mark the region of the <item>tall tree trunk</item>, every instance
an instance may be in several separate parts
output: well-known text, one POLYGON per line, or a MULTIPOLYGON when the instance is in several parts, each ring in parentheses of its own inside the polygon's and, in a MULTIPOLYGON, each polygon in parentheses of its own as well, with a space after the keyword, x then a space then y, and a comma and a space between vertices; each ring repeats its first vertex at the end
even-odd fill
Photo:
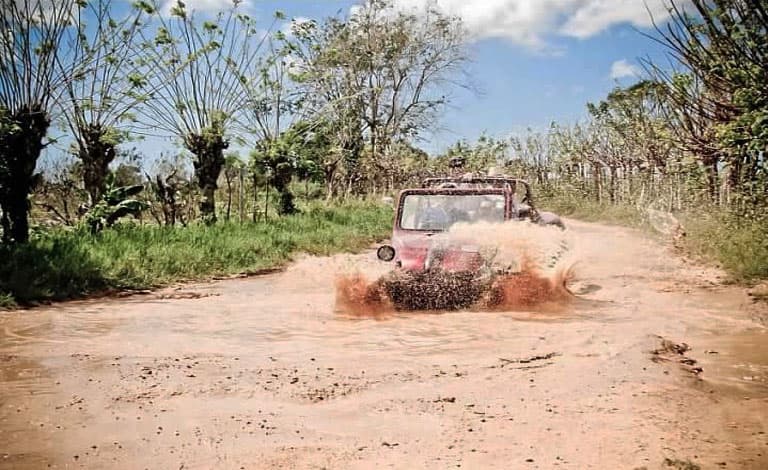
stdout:
POLYGON ((253 201, 254 205, 252 215, 252 222, 257 222, 259 208, 258 189, 259 189, 258 184, 257 176, 254 172, 252 176, 253 188, 253 201))
POLYGON ((291 180, 290 174, 282 174, 277 170, 273 179, 273 186, 279 194, 278 214, 283 215, 288 215, 296 213, 297 211, 293 201, 294 197, 288 186, 291 180))
MULTIPOLYGON (((0 226, 3 232, 2 235, 2 243, 9 243, 11 234, 11 227, 9 215, 5 210, 3 205, 0 209, 1 214, 0 215, 0 226)), ((0 188, 1 191, 4 188, 0 188)))
POLYGON ((244 187, 243 189, 244 179, 244 169, 240 168, 238 176, 239 177, 238 184, 238 203, 239 221, 242 225, 244 215, 243 210, 243 195, 244 187))
POLYGON ((719 198, 718 183, 719 176, 718 167, 718 158, 717 154, 705 156, 702 160, 704 164, 707 178, 707 184, 709 197, 711 202, 717 203, 719 198))
POLYGON ((602 167, 598 164, 593 164, 592 169, 594 181, 595 189, 595 199, 597 203, 602 203, 602 167))
POLYGON ((268 218, 269 197, 269 186, 268 179, 266 183, 265 181, 265 195, 264 216, 264 222, 267 222, 268 218))
POLYGON ((334 182, 333 178, 326 178, 326 201, 330 201, 332 199, 334 190, 334 182))
POLYGON ((203 183, 201 186, 201 200, 199 205, 201 216, 207 224, 212 224, 216 222, 215 203, 215 195, 216 185, 209 183, 203 183))
POLYGON ((609 196, 611 204, 616 204, 617 200, 617 171, 615 166, 611 165, 609 168, 610 181, 610 185, 609 196))
POLYGON ((106 183, 106 178, 109 170, 109 166, 116 156, 116 148, 114 144, 106 140, 106 130, 98 125, 91 125, 82 131, 82 135, 83 141, 80 145, 78 156, 83 165, 83 181, 86 191, 89 195, 91 207, 97 204, 101 198, 105 189, 106 183))
POLYGON ((231 179, 228 175, 226 178, 227 190, 227 199, 226 220, 228 221, 230 220, 232 201, 232 183, 231 179))
POLYGON ((189 134, 185 139, 185 145, 195 156, 193 163, 197 184, 201 191, 202 198, 199 205, 202 219, 209 224, 216 222, 215 203, 215 191, 218 187, 217 182, 224 163, 224 150, 228 147, 228 143, 221 134, 211 130, 207 130, 200 134, 189 134))
POLYGON ((38 106, 32 106, 11 115, 10 120, 18 129, 14 132, 0 137, 0 157, 6 170, 4 174, 0 174, 0 207, 2 211, 3 241, 7 242, 26 243, 29 238, 29 224, 28 219, 29 203, 28 196, 35 182, 35 170, 37 161, 43 148, 43 141, 50 123, 50 119, 47 113, 38 106))

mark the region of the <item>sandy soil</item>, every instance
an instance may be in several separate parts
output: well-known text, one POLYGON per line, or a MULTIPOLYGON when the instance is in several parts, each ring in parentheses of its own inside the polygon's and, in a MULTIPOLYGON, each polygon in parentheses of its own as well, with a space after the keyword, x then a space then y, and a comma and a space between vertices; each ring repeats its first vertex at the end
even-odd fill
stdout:
POLYGON ((768 334, 759 319, 763 314, 742 289, 723 285, 719 273, 678 260, 669 249, 629 229, 570 222, 580 260, 573 289, 579 297, 566 307, 553 311, 413 313, 374 318, 356 318, 334 312, 334 276, 363 264, 367 273, 384 271, 372 254, 303 259, 281 274, 196 285, 123 299, 86 301, 0 314, 0 468, 450 468, 695 468, 768 468, 768 334))

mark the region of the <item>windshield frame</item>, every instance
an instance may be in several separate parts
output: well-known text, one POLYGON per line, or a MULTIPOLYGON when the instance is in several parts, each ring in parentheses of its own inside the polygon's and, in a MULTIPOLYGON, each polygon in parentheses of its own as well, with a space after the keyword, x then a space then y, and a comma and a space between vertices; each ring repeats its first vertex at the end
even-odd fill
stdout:
POLYGON ((397 210, 395 216, 395 228, 399 231, 425 233, 435 233, 444 232, 445 230, 405 228, 401 225, 401 221, 406 198, 411 195, 428 196, 432 195, 453 196, 472 196, 495 195, 504 197, 504 221, 510 220, 511 207, 510 203, 511 199, 509 191, 499 188, 475 188, 471 189, 463 188, 422 188, 416 189, 405 190, 401 192, 398 201, 397 210))

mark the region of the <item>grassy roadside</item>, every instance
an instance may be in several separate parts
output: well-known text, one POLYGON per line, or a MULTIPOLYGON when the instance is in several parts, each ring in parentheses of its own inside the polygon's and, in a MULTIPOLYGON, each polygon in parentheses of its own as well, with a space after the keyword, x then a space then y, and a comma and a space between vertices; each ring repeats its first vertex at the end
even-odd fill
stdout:
POLYGON ((739 217, 722 212, 709 213, 703 212, 685 214, 680 218, 686 230, 685 248, 690 253, 706 260, 715 260, 739 282, 751 282, 768 279, 768 223, 739 217))
POLYGON ((283 265, 298 253, 323 255, 363 249, 376 240, 387 236, 391 230, 392 208, 365 202, 354 202, 328 208, 316 203, 305 208, 301 214, 271 220, 267 223, 220 223, 213 226, 193 225, 186 227, 142 226, 127 224, 93 235, 83 231, 53 230, 36 237, 27 245, 15 247, 0 246, 0 258, 5 260, 0 267, 0 308, 40 301, 69 299, 113 289, 140 289, 163 286, 173 282, 254 271, 283 265))
POLYGON ((639 212, 635 206, 625 205, 602 204, 591 201, 575 199, 553 198, 542 199, 540 203, 544 209, 552 211, 562 216, 568 217, 588 222, 601 222, 637 228, 651 228, 645 219, 642 213, 639 212))
MULTIPOLYGON (((674 215, 684 227, 686 235, 681 241, 683 248, 688 255, 721 266, 736 282, 747 283, 768 279, 768 222, 739 216, 717 208, 701 208, 674 215)), ((542 205, 564 216, 586 221, 610 223, 653 231, 645 214, 632 205, 617 205, 603 204, 581 199, 549 198, 542 200, 542 205)))

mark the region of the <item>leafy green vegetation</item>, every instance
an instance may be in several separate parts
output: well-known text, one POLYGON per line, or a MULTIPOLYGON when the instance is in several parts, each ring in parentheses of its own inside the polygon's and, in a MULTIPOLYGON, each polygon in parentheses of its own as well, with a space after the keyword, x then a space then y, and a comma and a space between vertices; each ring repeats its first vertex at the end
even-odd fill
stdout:
MULTIPOLYGON (((749 217, 712 205, 695 209, 691 209, 675 214, 686 234, 678 244, 686 253, 704 261, 716 263, 728 272, 735 281, 746 282, 768 278, 768 220, 755 217, 749 217)), ((653 230, 647 212, 643 212, 637 205, 601 203, 586 198, 574 197, 574 195, 558 194, 557 196, 549 195, 539 201, 545 207, 561 215, 581 220, 595 222, 604 222, 649 230, 653 230)))
POLYGON ((627 204, 616 204, 600 203, 572 196, 560 195, 562 196, 540 198, 539 205, 560 215, 590 222, 603 222, 632 227, 646 227, 643 214, 634 206, 627 204))
POLYGON ((768 222, 751 219, 745 219, 733 214, 722 211, 715 210, 708 212, 702 211, 684 216, 683 223, 687 234, 684 245, 690 253, 708 260, 715 260, 738 281, 749 281, 768 278, 768 222))
POLYGON ((69 231, 61 229, 46 231, 34 237, 26 244, 0 246, 0 258, 7 260, 0 267, 0 306, 11 307, 14 303, 25 304, 42 300, 61 300, 114 289, 140 289, 161 286, 175 281, 208 278, 213 276, 252 272, 283 265, 298 253, 322 255, 362 249, 391 231, 392 208, 365 202, 356 202, 329 207, 313 204, 303 208, 303 213, 263 222, 222 223, 212 226, 197 224, 186 227, 124 224, 94 235, 84 229, 69 231))

